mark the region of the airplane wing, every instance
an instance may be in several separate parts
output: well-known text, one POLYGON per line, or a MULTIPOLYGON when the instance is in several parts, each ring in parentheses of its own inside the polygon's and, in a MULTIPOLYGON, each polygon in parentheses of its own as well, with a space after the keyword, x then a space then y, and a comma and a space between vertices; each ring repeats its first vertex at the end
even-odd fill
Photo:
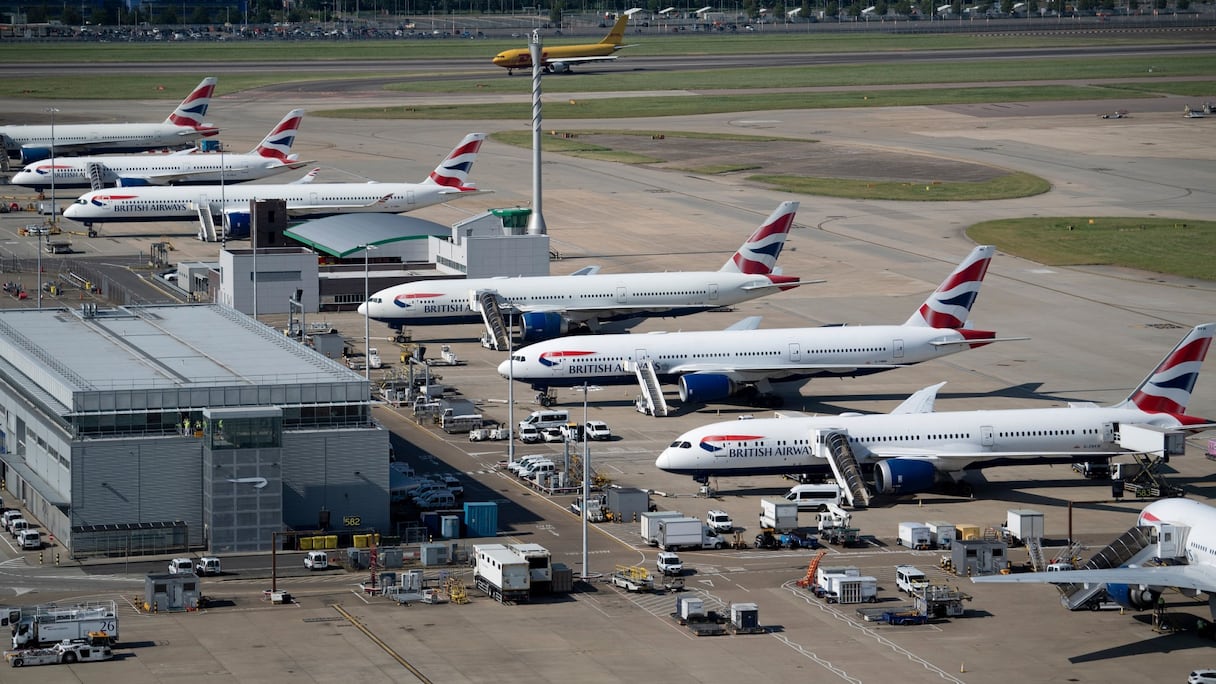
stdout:
POLYGON ((709 373, 725 375, 737 381, 753 382, 765 379, 779 380, 784 375, 797 375, 799 371, 819 370, 836 371, 844 375, 860 369, 890 369, 906 367, 904 364, 867 364, 863 366, 855 364, 850 365, 830 364, 804 364, 792 363, 767 366, 736 366, 720 363, 706 362, 680 364, 669 368, 667 372, 676 374, 709 373))
MULTIPOLYGON (((186 181, 201 175, 215 174, 215 170, 197 170, 157 174, 152 174, 140 176, 124 176, 129 178, 134 177, 154 185, 170 185, 186 181)), ((285 163, 273 168, 278 172, 283 172, 296 169, 315 162, 307 161, 285 163)), ((302 178, 295 183, 305 182, 302 178)), ((304 177, 311 180, 311 176, 304 177)))
POLYGON ((550 64, 556 63, 571 64, 597 62, 612 61, 617 59, 616 55, 607 55, 605 56, 594 56, 578 57, 558 58, 545 61, 550 64))
POLYGON ((937 384, 923 388, 911 395, 902 403, 889 413, 893 414, 916 414, 933 413, 935 401, 938 392, 947 382, 942 382, 937 384))
POLYGON ((1010 452, 972 451, 958 452, 909 448, 878 447, 872 450, 870 460, 875 461, 894 459, 927 461, 932 463, 937 471, 945 473, 958 473, 967 469, 973 464, 996 460, 1001 461, 1036 458, 1101 458, 1125 455, 1134 452, 1124 451, 1087 451, 1083 452, 1071 451, 1056 452, 1044 451, 1010 452))
POLYGON ((577 270, 571 273, 572 276, 595 275, 600 271, 601 267, 597 265, 593 266, 588 266, 577 270))
POLYGON ((758 282, 751 284, 742 286, 742 289, 746 291, 760 290, 777 288, 782 289, 804 285, 815 284, 820 284, 827 281, 823 279, 815 280, 798 280, 786 282, 758 282))
POLYGON ((1121 584, 1189 589, 1211 593, 1216 591, 1216 567, 1204 565, 1176 565, 1174 566, 1126 567, 1103 569, 1088 569, 1053 572, 1041 572, 971 577, 973 583, 1040 583, 1063 584, 1121 584))
POLYGON ((751 316, 741 320, 738 322, 727 327, 726 330, 734 331, 741 330, 754 330, 758 328, 762 318, 761 316, 751 316))
POLYGON ((369 202, 342 204, 308 205, 301 205, 293 206, 288 208, 288 215, 293 215, 308 214, 318 210, 344 210, 357 209, 377 206, 385 204, 392 196, 392 192, 374 201, 369 202))
POLYGON ((967 339, 966 338, 955 340, 936 340, 929 343, 931 346, 938 347, 961 346, 971 346, 977 343, 983 343, 985 344, 994 342, 1015 341, 1029 340, 1029 337, 1005 337, 1001 338, 967 339))

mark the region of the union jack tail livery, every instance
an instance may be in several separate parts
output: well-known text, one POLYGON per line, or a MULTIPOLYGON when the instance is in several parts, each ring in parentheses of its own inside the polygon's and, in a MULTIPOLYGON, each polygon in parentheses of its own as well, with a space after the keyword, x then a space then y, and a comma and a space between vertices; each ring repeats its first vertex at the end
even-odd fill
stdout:
POLYGON ((904 324, 911 326, 924 326, 941 329, 962 329, 966 323, 971 309, 977 298, 992 257, 995 250, 994 246, 977 246, 955 269, 904 324))
POLYGON ((481 145, 486 137, 486 133, 473 133, 466 136, 451 152, 430 174, 423 184, 444 186, 454 192, 477 192, 474 184, 468 182, 468 177, 481 145))
POLYGON ((293 160, 291 149, 297 132, 301 124, 304 111, 303 109, 296 109, 289 112, 250 153, 266 158, 278 160, 285 163, 293 160))
POLYGON ((1147 413, 1164 413, 1174 415, 1184 426, 1206 422, 1198 418, 1184 416, 1189 400, 1216 329, 1216 323, 1209 323, 1195 327, 1163 360, 1145 379, 1126 400, 1116 406, 1128 408, 1132 405, 1147 413))
POLYGON ((776 262, 791 228, 799 205, 798 201, 787 201, 779 205, 774 211, 719 270, 725 272, 765 275, 772 275, 775 271, 776 262))
POLYGON ((210 103, 217 81, 216 77, 208 77, 203 80, 178 106, 174 111, 163 123, 187 127, 201 131, 205 131, 204 136, 216 135, 220 130, 211 124, 204 123, 203 119, 210 103))

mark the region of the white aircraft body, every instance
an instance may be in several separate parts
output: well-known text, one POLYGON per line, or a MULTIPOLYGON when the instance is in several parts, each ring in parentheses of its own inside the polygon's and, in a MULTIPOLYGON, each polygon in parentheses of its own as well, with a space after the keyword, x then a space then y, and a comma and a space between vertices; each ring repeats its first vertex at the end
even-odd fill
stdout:
POLYGON ((600 323, 650 317, 680 316, 735 304, 803 284, 798 278, 779 275, 773 269, 793 222, 798 202, 783 202, 718 272, 677 272, 598 275, 592 267, 574 275, 440 280, 406 283, 378 291, 359 307, 359 313, 397 328, 407 325, 442 324, 480 322, 483 317, 470 306, 477 291, 496 291, 504 315, 518 316, 526 341, 552 338, 580 325, 596 330, 600 323))
POLYGON ((991 246, 977 246, 903 325, 873 326, 838 326, 755 330, 756 316, 726 330, 566 337, 534 344, 517 350, 497 368, 499 373, 547 392, 549 387, 573 387, 589 382, 600 385, 637 383, 637 365, 650 360, 661 383, 678 383, 682 402, 709 402, 743 395, 757 402, 771 396, 771 382, 803 380, 818 377, 855 377, 913 365, 997 341, 995 333, 964 328, 995 249, 991 246))
POLYGON ((929 490, 941 483, 961 484, 965 471, 996 466, 1081 461, 1128 452, 1117 444, 1120 425, 1197 430, 1213 427, 1212 422, 1184 414, 1216 326, 1214 322, 1195 327, 1126 400, 1106 408, 1089 403, 1052 408, 948 412, 933 412, 933 403, 944 382, 918 391, 889 414, 776 418, 721 422, 697 428, 676 438, 659 456, 655 466, 664 471, 690 475, 702 482, 713 476, 830 472, 827 450, 832 433, 844 433, 858 466, 874 470, 874 490, 882 494, 908 494, 929 490))
POLYGON ((10 180, 10 184, 31 188, 41 192, 47 188, 94 187, 94 175, 101 186, 120 186, 171 185, 221 183, 237 183, 264 178, 300 168, 313 162, 300 160, 290 152, 304 113, 302 108, 288 113, 256 147, 246 154, 204 152, 194 149, 169 154, 147 153, 138 155, 61 157, 28 164, 10 180))
POLYGON ((88 225, 107 222, 168 221, 199 220, 199 210, 206 207, 213 216, 223 216, 233 238, 242 227, 247 235, 251 200, 284 199, 288 215, 300 219, 348 213, 401 213, 480 192, 468 182, 468 175, 486 134, 468 134, 422 183, 304 183, 239 185, 232 187, 216 185, 198 185, 186 187, 150 187, 120 188, 92 191, 81 196, 63 212, 65 217, 88 225))
POLYGON ((0 126, 0 138, 9 156, 18 158, 27 163, 56 156, 105 152, 135 152, 160 148, 179 148, 191 145, 200 137, 209 137, 218 134, 219 128, 203 121, 217 81, 215 77, 207 77, 193 90, 162 123, 113 123, 0 126))
POLYGON ((978 583, 1040 583, 1086 585, 1105 584, 1107 595, 1124 607, 1143 610, 1154 607, 1163 589, 1173 588, 1190 597, 1205 592, 1214 619, 1216 619, 1216 508, 1199 502, 1181 498, 1170 498, 1147 504, 1138 517, 1137 526, 1153 528, 1151 538, 1175 551, 1163 552, 1162 558, 1184 559, 1186 564, 1155 565, 1073 570, 973 577, 972 581, 978 583))

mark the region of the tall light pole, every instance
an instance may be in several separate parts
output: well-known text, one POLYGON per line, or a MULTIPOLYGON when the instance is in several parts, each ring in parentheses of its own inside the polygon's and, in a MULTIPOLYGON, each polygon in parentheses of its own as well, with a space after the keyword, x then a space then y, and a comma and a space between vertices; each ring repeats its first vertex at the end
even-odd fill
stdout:
POLYGON ((55 153, 56 142, 55 127, 55 114, 61 111, 57 108, 51 107, 46 110, 50 115, 50 122, 51 146, 50 150, 51 172, 51 226, 53 227, 57 225, 56 185, 55 153))
POLYGON ((508 464, 514 463, 515 443, 514 427, 516 427, 513 410, 514 406, 513 391, 514 382, 513 373, 513 327, 508 317, 507 335, 508 339, 508 454, 508 464))
POLYGON ((364 302, 365 320, 365 380, 368 380, 370 391, 370 306, 368 302, 370 296, 369 287, 369 257, 370 251, 376 249, 376 246, 371 244, 363 244, 365 267, 365 298, 364 302))
MULTIPOLYGON (((583 451, 582 456, 583 475, 582 500, 582 578, 585 582, 590 579, 588 541, 588 533, 590 481, 590 460, 587 430, 588 408, 588 392, 594 388, 584 381, 583 422, 581 431, 583 451)), ((598 385, 594 390, 599 390, 598 385)))

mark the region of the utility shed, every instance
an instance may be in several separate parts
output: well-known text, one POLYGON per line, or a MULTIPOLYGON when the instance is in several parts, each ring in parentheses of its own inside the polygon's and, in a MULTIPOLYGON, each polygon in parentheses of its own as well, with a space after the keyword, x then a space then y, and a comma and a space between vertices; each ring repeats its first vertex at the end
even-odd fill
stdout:
POLYGON ((201 592, 200 578, 193 573, 181 573, 179 574, 148 574, 145 579, 143 610, 147 612, 170 612, 192 610, 198 609, 201 592))
POLYGON ((360 526, 388 529, 388 433, 372 423, 369 387, 363 376, 237 311, 217 305, 131 306, 107 309, 84 303, 79 309, 0 309, 0 468, 9 497, 26 501, 29 512, 75 557, 174 553, 194 547, 226 552, 269 550, 271 530, 293 527, 316 529, 326 520, 361 519, 360 526))

